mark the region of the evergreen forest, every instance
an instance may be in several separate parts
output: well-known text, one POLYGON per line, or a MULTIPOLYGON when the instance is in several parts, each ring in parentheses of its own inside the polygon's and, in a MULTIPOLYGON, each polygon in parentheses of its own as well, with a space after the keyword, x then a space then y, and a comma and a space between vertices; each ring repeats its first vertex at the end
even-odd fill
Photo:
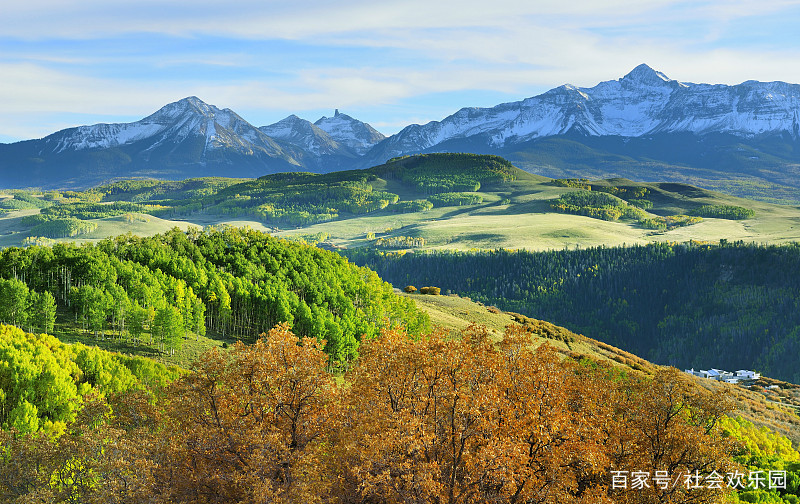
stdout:
POLYGON ((655 363, 685 368, 756 369, 766 375, 796 383, 800 382, 797 358, 800 353, 800 275, 800 245, 764 246, 722 242, 718 245, 698 244, 655 244, 644 246, 534 252, 502 250, 489 251, 392 253, 375 250, 352 250, 345 253, 355 262, 369 267, 399 288, 406 285, 430 285, 498 307, 548 321, 630 351, 655 363))

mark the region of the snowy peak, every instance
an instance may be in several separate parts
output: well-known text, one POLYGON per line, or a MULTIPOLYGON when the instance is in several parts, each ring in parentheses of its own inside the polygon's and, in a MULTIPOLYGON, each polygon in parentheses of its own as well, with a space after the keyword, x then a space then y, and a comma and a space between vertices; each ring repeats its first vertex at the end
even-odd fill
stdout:
POLYGON ((295 115, 291 115, 271 125, 259 127, 259 131, 272 138, 283 141, 292 145, 298 147, 315 156, 332 155, 341 153, 342 147, 324 131, 309 121, 302 119, 295 115))
POLYGON ((141 122, 169 124, 179 119, 188 119, 192 118, 203 119, 213 119, 219 116, 229 116, 233 113, 229 109, 221 110, 214 106, 206 103, 194 96, 191 96, 166 105, 151 115, 145 118, 141 122))
POLYGON ((329 118, 324 116, 313 124, 327 133, 333 140, 350 149, 355 153, 359 155, 363 155, 372 147, 386 137, 368 124, 355 119, 345 114, 341 113, 336 109, 333 117, 329 118))
POLYGON ((286 140, 288 141, 299 136, 313 134, 321 134, 327 136, 323 131, 318 128, 309 121, 300 118, 293 114, 271 125, 259 127, 259 130, 271 137, 277 139, 286 140))
POLYGON ((231 149, 247 156, 258 150, 268 155, 282 156, 280 147, 270 138, 229 109, 220 109, 193 96, 169 104, 141 120, 133 123, 103 124, 79 127, 61 131, 43 139, 48 150, 55 153, 74 151, 116 148, 139 144, 146 152, 161 146, 174 150, 174 146, 187 142, 203 142, 203 156, 209 151, 217 149, 231 149))
POLYGON ((698 135, 722 133, 745 138, 785 133, 800 138, 800 85, 780 82, 763 83, 750 80, 737 86, 682 83, 642 63, 620 79, 601 82, 593 87, 583 88, 568 84, 560 86, 540 95, 517 102, 507 103, 490 108, 465 108, 440 121, 410 126, 380 144, 371 154, 373 163, 394 156, 446 149, 455 141, 458 146, 467 145, 481 152, 501 149, 540 138, 570 133, 588 136, 640 137, 660 133, 692 133, 698 135))
POLYGON ((655 70, 645 64, 640 64, 622 78, 620 81, 631 85, 648 86, 663 86, 671 82, 676 82, 671 80, 663 73, 655 70))

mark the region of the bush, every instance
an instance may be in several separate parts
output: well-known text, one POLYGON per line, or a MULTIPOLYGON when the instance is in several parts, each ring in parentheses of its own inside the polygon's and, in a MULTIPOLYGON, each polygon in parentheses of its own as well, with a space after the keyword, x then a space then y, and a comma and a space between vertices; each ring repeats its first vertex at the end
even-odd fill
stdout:
POLYGON ((432 210, 434 204, 425 199, 420 200, 400 201, 388 207, 388 210, 395 213, 409 213, 432 210))
POLYGON ((416 287, 412 285, 409 285, 405 287, 404 290, 406 293, 412 293, 417 292, 417 288, 416 287))

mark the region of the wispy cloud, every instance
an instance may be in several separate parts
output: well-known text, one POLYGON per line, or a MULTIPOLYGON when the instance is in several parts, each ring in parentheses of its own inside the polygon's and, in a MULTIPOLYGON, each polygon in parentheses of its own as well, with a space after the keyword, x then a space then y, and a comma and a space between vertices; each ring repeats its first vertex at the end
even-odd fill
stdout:
POLYGON ((584 87, 618 77, 643 61, 679 80, 732 84, 750 79, 800 82, 800 48, 790 27, 800 24, 800 2, 793 0, 696 0, 607 0, 541 1, 496 0, 488 4, 483 0, 341 0, 239 0, 223 4, 209 0, 34 0, 4 4, 0 35, 0 137, 18 138, 49 133, 53 124, 144 116, 166 103, 193 94, 217 105, 234 109, 250 121, 260 125, 289 113, 312 114, 335 107, 374 112, 375 121, 389 128, 414 122, 472 104, 491 105, 490 99, 521 99, 567 82, 584 87))

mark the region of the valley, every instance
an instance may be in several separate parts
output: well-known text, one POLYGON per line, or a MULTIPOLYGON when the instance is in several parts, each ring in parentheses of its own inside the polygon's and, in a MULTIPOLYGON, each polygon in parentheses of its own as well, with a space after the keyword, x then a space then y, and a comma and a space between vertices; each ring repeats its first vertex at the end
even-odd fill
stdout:
POLYGON ((389 137, 339 110, 312 123, 294 115, 258 128, 237 114, 189 96, 137 122, 76 127, 18 144, 0 145, 0 500, 57 502, 389 502, 458 502, 457 491, 476 502, 534 502, 545 488, 544 502, 799 502, 800 496, 800 315, 800 204, 797 84, 748 82, 733 86, 684 83, 642 64, 622 78, 587 88, 565 85, 538 96, 489 108, 465 108, 439 121, 409 126, 389 137), (643 468, 699 475, 782 473, 787 488, 652 488, 646 498, 608 485, 609 473, 643 468), (738 386, 700 379, 679 371, 688 368, 757 369, 764 377, 738 386))

